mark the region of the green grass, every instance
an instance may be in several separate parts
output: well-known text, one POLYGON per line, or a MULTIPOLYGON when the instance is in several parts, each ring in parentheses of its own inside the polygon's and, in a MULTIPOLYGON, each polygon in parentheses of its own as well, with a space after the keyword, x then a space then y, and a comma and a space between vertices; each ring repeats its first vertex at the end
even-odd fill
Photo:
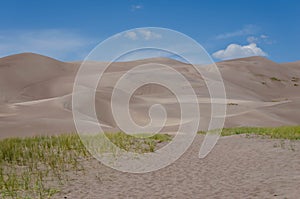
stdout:
MULTIPOLYGON (((270 138, 279 139, 299 140, 300 140, 300 126, 283 126, 281 127, 248 127, 228 128, 224 128, 221 133, 222 136, 226 136, 242 134, 254 135, 258 135, 270 138)), ((200 134, 204 134, 206 132, 201 131, 200 134)))
POLYGON ((280 79, 275 77, 274 77, 269 78, 273 81, 282 81, 280 79))
POLYGON ((227 103, 227 105, 232 106, 237 106, 239 104, 235 103, 227 103))
POLYGON ((121 132, 117 133, 110 133, 105 135, 114 143, 114 144, 123 149, 126 151, 130 151, 139 153, 143 153, 154 152, 157 143, 166 142, 171 140, 171 136, 164 134, 157 134, 150 136, 152 135, 144 134, 138 134, 134 136, 131 136, 121 132))
MULTIPOLYGON (((83 161, 92 157, 83 145, 77 134, 67 134, 56 136, 42 136, 26 138, 12 138, 0 140, 0 198, 50 198, 59 191, 60 186, 68 181, 70 172, 84 172, 83 161)), ((107 133, 106 136, 116 145, 124 149, 142 153, 153 152, 158 143, 169 141, 171 136, 158 134, 150 137, 142 138, 138 138, 121 133, 107 133)), ((89 136, 89 139, 96 140, 94 136, 89 136)))

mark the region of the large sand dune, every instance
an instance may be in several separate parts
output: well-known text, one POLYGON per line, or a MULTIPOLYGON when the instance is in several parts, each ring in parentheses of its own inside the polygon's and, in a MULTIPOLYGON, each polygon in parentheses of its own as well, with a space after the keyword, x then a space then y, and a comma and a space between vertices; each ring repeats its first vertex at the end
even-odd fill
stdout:
MULTIPOLYGON (((76 73, 80 65, 80 62, 62 62, 40 55, 29 53, 25 53, 6 57, 0 59, 0 137, 23 136, 41 134, 53 134, 75 132, 71 109, 73 84, 76 73)), ((251 57, 216 63, 223 77, 228 100, 225 127, 246 126, 266 126, 299 125, 300 121, 300 85, 300 62, 278 64, 262 57, 251 57)), ((110 110, 110 101, 112 89, 119 77, 134 66, 151 62, 165 64, 173 67, 189 79, 196 91, 198 97, 201 114, 200 129, 206 130, 210 116, 210 102, 208 92, 202 77, 196 73, 192 66, 174 60, 163 58, 153 58, 144 60, 114 63, 104 75, 98 87, 96 95, 96 109, 103 127, 108 130, 118 130, 110 110)), ((171 131, 177 128, 177 121, 180 116, 175 98, 168 90, 156 85, 147 85, 137 90, 131 100, 131 112, 134 120, 141 125, 149 122, 148 109, 153 103, 160 103, 164 105, 168 113, 168 126, 164 131, 171 131)), ((104 66, 104 63, 90 62, 91 66, 96 68, 104 66)), ((86 74, 87 81, 96 74, 86 74)), ((209 71, 209 65, 200 70, 209 71)))

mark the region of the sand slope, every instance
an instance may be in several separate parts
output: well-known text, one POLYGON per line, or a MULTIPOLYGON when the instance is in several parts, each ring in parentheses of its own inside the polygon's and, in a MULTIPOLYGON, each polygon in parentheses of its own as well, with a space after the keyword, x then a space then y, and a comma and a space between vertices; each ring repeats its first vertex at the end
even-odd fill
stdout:
MULTIPOLYGON (((73 62, 69 63, 61 62, 45 56, 29 53, 25 53, 6 57, 0 59, 0 137, 21 136, 40 134, 53 134, 71 132, 75 132, 71 110, 71 97, 74 79, 80 63, 73 62)), ((217 63, 223 77, 228 98, 227 115, 225 127, 242 126, 269 126, 292 125, 300 124, 300 85, 300 62, 278 64, 261 57, 250 57, 217 63)), ((209 95, 202 77, 189 65, 177 61, 164 58, 149 59, 129 62, 114 63, 104 75, 97 90, 96 99, 96 107, 97 113, 101 113, 99 119, 104 127, 109 130, 117 130, 110 109, 110 98, 113 86, 120 76, 130 69, 137 65, 151 62, 164 64, 172 66, 190 80, 198 96, 201 115, 201 124, 200 129, 206 130, 210 116, 209 95)), ((177 128, 176 123, 180 115, 178 111, 178 104, 174 103, 174 96, 167 90, 155 85, 148 85, 137 90, 131 101, 131 112, 134 120, 140 124, 146 124, 149 120, 147 109, 153 104, 158 102, 163 104, 167 110, 170 124, 166 131, 171 131, 177 128)), ((90 62, 96 71, 98 67, 102 67, 104 63, 90 62)), ((86 74, 86 79, 93 78, 96 74, 86 74)), ((203 67, 203 70, 209 70, 209 67, 203 67)))

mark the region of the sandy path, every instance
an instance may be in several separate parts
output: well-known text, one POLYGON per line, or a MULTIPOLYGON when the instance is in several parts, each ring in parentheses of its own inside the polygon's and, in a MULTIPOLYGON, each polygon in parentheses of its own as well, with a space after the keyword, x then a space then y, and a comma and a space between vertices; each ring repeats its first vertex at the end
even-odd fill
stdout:
POLYGON ((296 198, 300 195, 299 183, 300 184, 300 141, 285 141, 265 139, 252 137, 248 138, 243 135, 226 137, 221 138, 212 152, 204 159, 198 159, 199 148, 203 140, 203 136, 198 135, 190 149, 178 160, 173 164, 165 168, 155 172, 144 174, 131 174, 119 172, 106 167, 100 164, 95 160, 91 160, 84 163, 87 169, 85 175, 73 176, 69 182, 57 196, 57 198, 152 198, 296 198))

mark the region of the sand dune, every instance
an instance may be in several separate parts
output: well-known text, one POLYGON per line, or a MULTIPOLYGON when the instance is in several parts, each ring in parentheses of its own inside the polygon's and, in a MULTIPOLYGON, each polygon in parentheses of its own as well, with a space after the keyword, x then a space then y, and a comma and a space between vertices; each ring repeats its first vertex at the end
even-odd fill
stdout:
MULTIPOLYGON (((21 136, 40 134, 53 134, 71 132, 75 132, 71 110, 72 89, 75 76, 80 64, 79 62, 61 62, 45 56, 29 53, 25 53, 6 57, 0 59, 0 137, 21 136)), ((244 126, 275 126, 300 124, 300 85, 300 62, 278 64, 262 57, 250 57, 216 63, 223 77, 228 100, 225 127, 244 126)), ((206 130, 210 116, 210 102, 208 92, 204 80, 190 65, 166 58, 154 58, 143 60, 114 63, 104 75, 97 89, 96 98, 96 109, 103 127, 108 130, 118 130, 110 110, 110 102, 112 89, 117 80, 127 71, 137 65, 154 62, 168 65, 173 67, 187 78, 195 89, 198 97, 201 114, 200 129, 206 130)), ((175 98, 168 90, 156 85, 148 85, 140 88, 136 91, 130 102, 132 116, 137 123, 142 124, 149 122, 148 109, 152 104, 159 102, 165 106, 169 117, 169 126, 165 131, 171 131, 177 129, 176 121, 180 116, 175 98)), ((95 67, 95 71, 105 63, 90 62, 91 67, 95 67)), ((87 86, 89 78, 96 78, 96 73, 86 74, 87 86)), ((209 66, 200 69, 209 71, 209 66)), ((83 114, 86 107, 82 107, 83 114)), ((168 79, 169 74, 165 74, 168 79)))

